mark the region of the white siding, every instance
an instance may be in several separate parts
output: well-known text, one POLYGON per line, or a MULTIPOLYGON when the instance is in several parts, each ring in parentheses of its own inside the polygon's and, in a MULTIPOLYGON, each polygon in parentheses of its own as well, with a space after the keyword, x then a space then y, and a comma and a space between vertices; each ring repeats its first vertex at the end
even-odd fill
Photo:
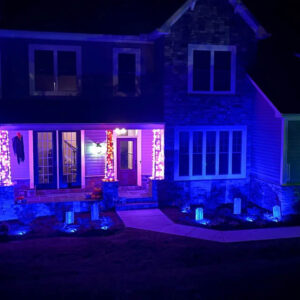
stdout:
POLYGON ((142 130, 142 175, 152 175, 152 148, 153 134, 152 130, 142 130))
POLYGON ((281 161, 281 143, 283 142, 281 137, 282 121, 282 117, 276 117, 276 113, 274 109, 265 97, 257 91, 256 97, 254 99, 254 120, 253 124, 252 153, 252 172, 262 179, 264 179, 276 183, 280 183, 281 161))
POLYGON ((96 143, 102 143, 106 141, 106 134, 105 130, 88 130, 86 131, 85 132, 85 169, 86 175, 87 177, 92 176, 102 176, 104 175, 105 165, 105 156, 103 155, 98 155, 92 152, 93 145, 96 143))
POLYGON ((29 172, 29 156, 28 131, 13 131, 9 131, 9 145, 10 151, 11 165, 12 181, 16 180, 27 179, 29 180, 30 177, 29 172), (24 148, 25 158, 24 162, 20 162, 20 164, 18 164, 17 160, 17 156, 14 156, 12 139, 16 136, 18 132, 20 132, 23 137, 24 148))

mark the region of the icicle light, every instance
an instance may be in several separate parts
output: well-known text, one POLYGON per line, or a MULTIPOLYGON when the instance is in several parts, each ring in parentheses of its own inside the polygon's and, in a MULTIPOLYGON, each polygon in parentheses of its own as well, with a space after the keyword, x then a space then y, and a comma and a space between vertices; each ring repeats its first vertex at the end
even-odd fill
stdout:
POLYGON ((0 186, 8 186, 12 185, 11 178, 11 168, 10 161, 9 144, 8 131, 4 130, 0 130, 0 186))

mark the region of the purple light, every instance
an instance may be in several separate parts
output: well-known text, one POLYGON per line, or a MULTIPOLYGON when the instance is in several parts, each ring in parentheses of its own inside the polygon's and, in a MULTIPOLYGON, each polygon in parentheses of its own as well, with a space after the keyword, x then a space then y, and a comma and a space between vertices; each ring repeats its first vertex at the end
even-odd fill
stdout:
POLYGON ((12 185, 11 178, 11 168, 10 161, 9 144, 8 131, 4 130, 0 130, 0 186, 8 186, 12 185))
POLYGON ((163 180, 164 178, 164 170, 165 166, 164 161, 164 147, 163 134, 163 130, 159 129, 154 129, 153 132, 153 160, 152 175, 152 179, 159 180, 163 180))

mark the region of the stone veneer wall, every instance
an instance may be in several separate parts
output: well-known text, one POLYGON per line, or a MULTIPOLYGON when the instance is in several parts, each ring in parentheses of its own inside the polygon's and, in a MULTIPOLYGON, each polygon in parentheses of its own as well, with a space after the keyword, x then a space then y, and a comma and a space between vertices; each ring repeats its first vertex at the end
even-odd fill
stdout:
POLYGON ((259 206, 272 211, 273 206, 278 205, 282 208, 281 209, 282 215, 296 214, 300 214, 300 185, 281 185, 274 183, 269 182, 260 179, 255 176, 251 176, 251 180, 250 199, 259 206))
POLYGON ((204 0, 198 2, 193 10, 188 10, 171 29, 170 34, 164 37, 164 106, 166 127, 165 132, 165 147, 166 167, 165 180, 158 183, 158 192, 161 205, 179 205, 185 202, 189 202, 193 204, 204 203, 209 206, 214 207, 222 203, 231 202, 235 196, 239 196, 246 200, 249 199, 250 187, 252 126, 254 88, 247 78, 245 69, 256 56, 256 39, 253 32, 239 15, 235 14, 231 5, 225 0, 204 0), (179 126, 222 125, 247 125, 247 178, 238 180, 208 180, 174 181, 174 127, 179 126), (237 49, 237 62, 236 93, 232 95, 204 95, 188 94, 188 44, 197 44, 236 45, 237 49))
POLYGON ((82 212, 86 212, 90 211, 91 205, 96 201, 87 201, 65 202, 40 203, 24 204, 15 204, 14 199, 14 185, 9 187, 0 187, 0 221, 12 220, 17 219, 24 223, 29 222, 38 217, 56 215, 60 221, 64 221, 64 213, 67 211, 82 212))

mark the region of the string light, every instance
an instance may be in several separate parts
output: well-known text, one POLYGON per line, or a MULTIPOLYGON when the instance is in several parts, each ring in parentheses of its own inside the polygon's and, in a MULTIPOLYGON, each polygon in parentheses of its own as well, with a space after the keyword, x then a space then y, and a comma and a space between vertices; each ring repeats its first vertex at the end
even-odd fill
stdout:
POLYGON ((10 161, 9 144, 8 131, 4 130, 0 130, 0 186, 8 186, 12 185, 11 178, 11 168, 10 161))
POLYGON ((159 180, 163 180, 164 178, 164 171, 165 167, 164 158, 164 147, 163 134, 163 130, 159 129, 154 129, 153 132, 153 154, 152 152, 153 157, 152 162, 153 160, 152 175, 152 179, 159 180))
POLYGON ((103 181, 110 182, 115 181, 114 162, 114 157, 113 138, 113 130, 106 130, 106 142, 107 148, 106 152, 105 169, 105 176, 103 180, 103 181))

